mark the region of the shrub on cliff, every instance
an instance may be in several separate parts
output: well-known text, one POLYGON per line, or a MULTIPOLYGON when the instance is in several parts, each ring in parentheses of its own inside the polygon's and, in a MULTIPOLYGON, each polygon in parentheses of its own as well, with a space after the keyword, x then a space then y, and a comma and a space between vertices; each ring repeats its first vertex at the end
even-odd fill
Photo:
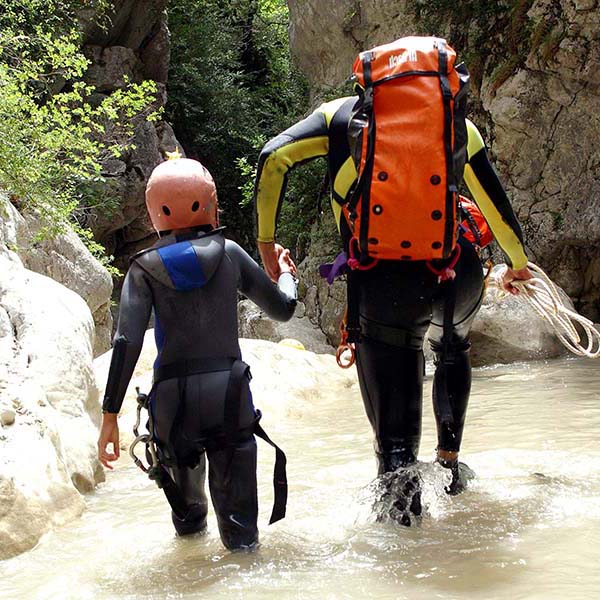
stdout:
MULTIPOLYGON (((105 262, 104 248, 94 242, 90 233, 78 224, 78 216, 100 203, 110 209, 110 199, 104 196, 100 166, 103 159, 118 155, 131 144, 131 122, 134 116, 145 114, 148 119, 157 118, 149 109, 155 89, 154 82, 132 85, 98 102, 93 88, 82 81, 89 62, 80 51, 80 32, 72 24, 82 3, 74 0, 11 0, 3 6, 4 11, 0 16, 0 187, 9 193, 14 204, 22 211, 34 211, 42 222, 41 235, 53 235, 70 223, 94 253, 105 262)), ((109 3, 104 0, 90 1, 84 4, 95 5, 100 15, 109 3)))

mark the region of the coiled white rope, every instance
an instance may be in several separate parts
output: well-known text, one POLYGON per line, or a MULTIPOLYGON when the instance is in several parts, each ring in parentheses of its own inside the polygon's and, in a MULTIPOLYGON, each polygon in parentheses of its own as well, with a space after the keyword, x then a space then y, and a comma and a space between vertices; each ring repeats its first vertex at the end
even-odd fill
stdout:
MULTIPOLYGON (((576 355, 592 358, 600 357, 600 333, 593 322, 566 306, 556 286, 541 268, 530 262, 527 266, 534 276, 531 280, 515 280, 510 283, 521 292, 517 297, 525 299, 538 315, 551 326, 557 336, 566 348, 576 355), (587 347, 583 342, 574 324, 580 325, 587 340, 587 347)), ((494 275, 494 283, 502 291, 502 270, 494 275)))

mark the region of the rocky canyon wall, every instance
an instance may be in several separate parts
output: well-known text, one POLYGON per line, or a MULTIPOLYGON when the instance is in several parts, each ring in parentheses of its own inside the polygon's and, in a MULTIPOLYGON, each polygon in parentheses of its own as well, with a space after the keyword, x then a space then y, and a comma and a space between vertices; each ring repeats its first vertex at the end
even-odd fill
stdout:
POLYGON ((484 135, 494 162, 522 223, 531 259, 544 268, 573 299, 578 310, 596 321, 600 320, 600 6, 596 0, 515 0, 493 3, 387 0, 290 0, 292 50, 311 83, 315 100, 345 82, 357 52, 405 35, 444 35, 467 63, 472 74, 472 117, 484 135))

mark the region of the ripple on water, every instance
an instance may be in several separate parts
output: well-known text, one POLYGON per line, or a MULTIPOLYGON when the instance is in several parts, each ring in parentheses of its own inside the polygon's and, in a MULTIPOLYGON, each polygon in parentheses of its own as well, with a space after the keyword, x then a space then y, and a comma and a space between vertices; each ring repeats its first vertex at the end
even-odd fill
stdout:
POLYGON ((290 497, 287 519, 270 527, 266 525, 271 501, 272 454, 260 446, 259 459, 261 548, 255 553, 229 554, 221 546, 212 512, 207 536, 184 539, 174 538, 167 505, 156 487, 132 466, 120 467, 94 494, 87 497, 88 509, 80 520, 45 537, 34 551, 0 564, 0 597, 8 599, 79 600, 199 598, 292 598, 463 599, 520 598, 533 599, 596 598, 600 583, 598 565, 600 542, 600 450, 597 435, 600 425, 600 364, 566 360, 476 370, 465 432, 463 459, 478 475, 464 494, 451 498, 444 493, 448 473, 430 462, 435 441, 430 405, 426 398, 422 463, 424 517, 411 529, 392 522, 376 521, 371 438, 357 391, 341 393, 335 402, 332 389, 325 403, 313 398, 310 420, 293 412, 268 431, 284 443, 289 461, 290 497))

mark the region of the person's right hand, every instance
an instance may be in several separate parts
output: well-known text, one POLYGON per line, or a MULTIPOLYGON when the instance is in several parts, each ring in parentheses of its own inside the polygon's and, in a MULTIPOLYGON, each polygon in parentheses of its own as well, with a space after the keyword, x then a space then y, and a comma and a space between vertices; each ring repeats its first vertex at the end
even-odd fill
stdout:
POLYGON ((279 253, 277 250, 277 245, 273 242, 262 242, 258 241, 257 243, 262 262, 266 273, 273 281, 277 281, 279 275, 280 267, 278 261, 279 253))
POLYGON ((114 468, 108 463, 118 460, 120 455, 119 438, 119 431, 117 419, 118 414, 108 413, 104 413, 98 443, 98 457, 100 462, 109 469, 114 468), (108 451, 108 444, 112 444, 112 452, 108 451))

